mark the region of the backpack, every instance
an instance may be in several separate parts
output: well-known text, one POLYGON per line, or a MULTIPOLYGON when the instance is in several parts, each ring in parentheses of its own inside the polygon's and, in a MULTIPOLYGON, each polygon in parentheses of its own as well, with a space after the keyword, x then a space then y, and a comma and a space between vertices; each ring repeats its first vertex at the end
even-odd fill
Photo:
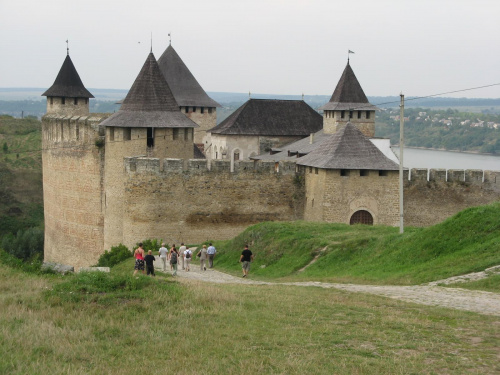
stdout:
POLYGON ((191 257, 191 253, 188 249, 186 252, 186 257, 185 255, 186 259, 190 259, 191 257))
POLYGON ((173 252, 172 251, 171 258, 171 262, 172 264, 176 264, 177 262, 177 253, 173 252))

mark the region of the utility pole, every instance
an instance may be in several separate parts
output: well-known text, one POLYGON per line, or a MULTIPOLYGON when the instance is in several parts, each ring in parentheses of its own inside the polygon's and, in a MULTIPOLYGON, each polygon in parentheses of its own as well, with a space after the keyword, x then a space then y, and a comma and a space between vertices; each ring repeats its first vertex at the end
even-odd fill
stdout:
POLYGON ((404 226, 403 193, 403 160, 404 138, 404 96, 401 92, 400 97, 400 138, 399 145, 400 149, 399 166, 399 195, 400 217, 400 234, 404 233, 404 226))

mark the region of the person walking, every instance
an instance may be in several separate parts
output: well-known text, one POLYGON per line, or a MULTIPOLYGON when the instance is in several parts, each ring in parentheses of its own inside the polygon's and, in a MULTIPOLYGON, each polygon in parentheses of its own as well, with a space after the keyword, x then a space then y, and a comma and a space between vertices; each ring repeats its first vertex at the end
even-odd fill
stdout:
POLYGON ((150 249, 144 259, 146 264, 147 275, 154 276, 155 276, 154 267, 154 266, 153 262, 155 261, 155 257, 152 255, 152 251, 150 249))
POLYGON ((184 270, 185 268, 184 255, 183 255, 185 251, 188 248, 183 244, 185 243, 181 243, 181 245, 179 249, 179 254, 181 257, 181 261, 182 269, 184 270))
POLYGON ((133 276, 135 276, 136 275, 138 271, 142 271, 143 275, 144 273, 144 259, 145 253, 143 247, 142 249, 143 244, 139 242, 139 247, 134 251, 135 263, 133 276))
POLYGON ((166 272, 166 263, 168 254, 168 250, 165 246, 165 243, 163 243, 162 242, 161 247, 159 250, 159 256, 162 263, 162 268, 163 272, 166 272))
POLYGON ((203 245, 202 249, 199 251, 198 256, 200 260, 200 270, 202 271, 206 271, 207 250, 207 245, 203 245))
POLYGON ((183 253, 182 252, 185 265, 185 271, 190 271, 190 265, 192 257, 192 251, 188 248, 186 248, 186 249, 183 253))
POLYGON ((177 271, 178 261, 179 254, 175 246, 173 246, 170 252, 170 262, 174 272, 173 272, 172 276, 176 276, 177 275, 177 271))
POLYGON ((216 248, 211 244, 213 243, 209 243, 209 246, 207 250, 208 260, 209 268, 213 268, 213 263, 216 252, 216 248))
POLYGON ((172 250, 176 249, 176 248, 174 243, 169 251, 168 256, 170 267, 171 272, 173 269, 171 258, 172 250))
POLYGON ((243 276, 241 277, 247 277, 250 269, 250 265, 254 258, 253 253, 248 249, 248 245, 245 245, 245 247, 240 257, 240 261, 242 264, 243 276))

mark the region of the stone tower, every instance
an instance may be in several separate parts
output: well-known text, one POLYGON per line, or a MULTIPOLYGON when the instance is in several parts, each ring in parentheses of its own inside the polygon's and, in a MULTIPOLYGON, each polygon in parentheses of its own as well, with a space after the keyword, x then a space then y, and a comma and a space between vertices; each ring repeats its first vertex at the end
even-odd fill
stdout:
POLYGON ((323 129, 325 133, 332 134, 334 133, 349 122, 356 126, 366 137, 373 137, 375 133, 375 110, 378 108, 370 104, 359 83, 348 61, 347 65, 337 85, 329 102, 318 109, 324 110, 323 119, 323 129))
POLYGON ((104 152, 101 147, 104 127, 98 125, 107 115, 89 114, 89 99, 94 97, 84 86, 68 54, 53 85, 42 95, 47 97, 47 113, 42 119, 42 153, 45 232, 44 261, 67 264, 71 264, 76 267, 94 264, 99 255, 103 253, 103 228, 102 193, 104 152))
MULTIPOLYGON (((161 72, 153 53, 150 53, 137 77, 123 102, 120 110, 101 123, 106 129, 105 192, 105 236, 104 243, 105 249, 123 243, 124 229, 124 211, 126 207, 123 200, 124 178, 124 157, 150 157, 162 160, 166 158, 193 159, 194 153, 193 134, 198 125, 187 117, 181 112, 170 88, 161 72)), ((142 235, 147 236, 147 232, 142 235)))
POLYGON ((194 134, 194 142, 202 151, 209 146, 210 141, 206 138, 207 130, 216 126, 216 108, 221 105, 209 97, 177 53, 170 44, 158 60, 158 64, 163 75, 174 97, 177 102, 182 113, 199 125, 194 134))

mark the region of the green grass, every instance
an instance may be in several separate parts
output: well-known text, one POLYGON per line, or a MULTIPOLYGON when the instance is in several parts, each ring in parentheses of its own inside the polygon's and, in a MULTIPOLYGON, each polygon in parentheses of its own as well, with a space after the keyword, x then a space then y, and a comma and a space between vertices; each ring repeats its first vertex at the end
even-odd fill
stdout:
POLYGON ((417 284, 482 270, 500 263, 500 201, 494 204, 467 209, 437 225, 425 228, 407 228, 402 236, 397 228, 378 226, 352 226, 336 224, 297 222, 285 223, 262 223, 251 227, 232 240, 215 242, 218 252, 216 263, 217 267, 234 274, 239 274, 239 257, 246 242, 255 255, 251 273, 253 277, 284 280, 304 280, 388 284, 417 284), (297 271, 306 266, 319 254, 318 260, 301 272, 297 271))
POLYGON ((189 374, 307 374, 492 374, 499 372, 498 351, 500 344, 500 328, 498 318, 460 311, 410 304, 380 297, 328 289, 281 286, 223 285, 192 282, 178 285, 170 276, 151 278, 142 276, 132 277, 133 259, 115 266, 110 274, 85 274, 69 276, 29 274, 0 264, 0 374, 119 374, 156 373, 189 374))

